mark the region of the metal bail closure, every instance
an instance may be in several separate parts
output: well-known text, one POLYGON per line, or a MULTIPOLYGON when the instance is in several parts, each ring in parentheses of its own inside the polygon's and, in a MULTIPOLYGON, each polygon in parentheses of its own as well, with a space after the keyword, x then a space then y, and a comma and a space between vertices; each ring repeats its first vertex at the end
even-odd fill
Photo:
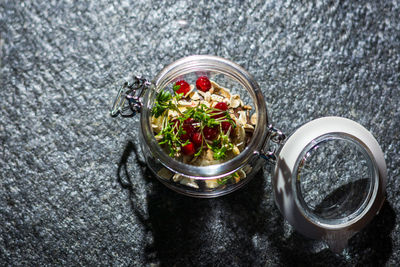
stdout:
POLYGON ((347 241, 356 233, 366 226, 379 211, 385 198, 385 191, 387 180, 387 171, 383 153, 378 143, 371 133, 359 124, 348 119, 337 117, 327 117, 317 119, 305 124, 289 137, 280 151, 276 164, 272 181, 276 204, 285 218, 297 231, 308 237, 325 241, 333 252, 340 253, 347 245, 347 241))
POLYGON ((259 155, 262 158, 272 165, 276 165, 277 155, 278 153, 284 143, 286 139, 286 136, 280 130, 276 128, 269 124, 268 129, 268 134, 266 139, 265 146, 259 155))
POLYGON ((131 117, 135 115, 140 112, 142 105, 141 99, 144 94, 145 90, 152 84, 145 79, 138 76, 134 76, 132 80, 124 82, 120 88, 116 97, 109 115, 113 116, 113 117, 119 114, 124 117, 131 117))

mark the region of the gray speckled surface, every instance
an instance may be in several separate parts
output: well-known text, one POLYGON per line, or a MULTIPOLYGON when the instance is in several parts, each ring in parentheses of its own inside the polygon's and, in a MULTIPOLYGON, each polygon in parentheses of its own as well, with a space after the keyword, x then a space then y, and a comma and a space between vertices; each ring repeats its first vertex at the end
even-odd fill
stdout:
POLYGON ((396 1, 328 1, 265 1, 196 1, 192 3, 169 1, 6 1, 0 2, 0 169, 0 263, 8 266, 31 265, 149 265, 153 263, 167 266, 210 265, 230 266, 267 265, 397 265, 400 261, 400 175, 400 3, 396 1), (367 228, 352 238, 349 247, 339 255, 333 254, 321 243, 306 239, 295 232, 284 222, 271 197, 270 175, 262 172, 245 188, 228 196, 210 200, 193 199, 181 196, 164 187, 147 170, 136 151, 138 144, 137 118, 129 120, 113 119, 107 113, 115 93, 113 84, 132 72, 151 78, 167 64, 179 58, 192 54, 214 54, 233 60, 253 74, 263 90, 273 122, 276 126, 289 133, 311 119, 329 115, 343 116, 359 122, 372 132, 382 146, 388 166, 387 200, 381 212, 367 228))

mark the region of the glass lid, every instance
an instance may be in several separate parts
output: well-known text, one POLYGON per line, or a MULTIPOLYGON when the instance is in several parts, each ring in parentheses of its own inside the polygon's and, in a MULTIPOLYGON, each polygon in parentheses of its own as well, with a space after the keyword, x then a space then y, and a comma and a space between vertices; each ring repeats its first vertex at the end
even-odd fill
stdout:
POLYGON ((337 117, 325 117, 309 122, 297 130, 287 141, 279 153, 273 179, 275 198, 278 207, 289 223, 295 227, 297 231, 311 238, 326 240, 333 251, 340 251, 345 247, 349 238, 355 233, 363 228, 379 210, 384 200, 387 175, 383 152, 374 137, 361 125, 348 119, 337 117))

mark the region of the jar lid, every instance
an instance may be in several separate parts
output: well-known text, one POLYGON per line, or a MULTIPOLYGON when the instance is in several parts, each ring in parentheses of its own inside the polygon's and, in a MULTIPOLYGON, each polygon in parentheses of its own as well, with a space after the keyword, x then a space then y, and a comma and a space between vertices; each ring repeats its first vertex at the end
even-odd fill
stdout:
POLYGON ((378 143, 371 133, 358 123, 348 119, 337 117, 325 117, 306 123, 290 136, 280 151, 274 171, 273 186, 276 204, 284 216, 297 231, 310 238, 325 240, 333 251, 341 251, 347 244, 347 240, 353 235, 360 230, 376 215, 384 201, 387 178, 387 171, 383 153, 378 143))

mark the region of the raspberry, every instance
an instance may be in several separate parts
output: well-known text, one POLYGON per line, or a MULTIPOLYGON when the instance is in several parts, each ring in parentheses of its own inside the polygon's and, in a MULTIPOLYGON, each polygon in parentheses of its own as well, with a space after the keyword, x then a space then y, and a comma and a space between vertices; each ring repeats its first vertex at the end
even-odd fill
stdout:
POLYGON ((198 78, 196 82, 196 88, 201 91, 206 92, 211 89, 211 83, 207 76, 202 76, 198 78))
POLYGON ((176 82, 174 86, 174 90, 175 90, 175 86, 179 86, 179 89, 176 90, 176 93, 179 94, 183 93, 185 96, 190 90, 190 85, 184 80, 180 80, 176 82))
POLYGON ((186 145, 182 147, 182 153, 185 155, 191 156, 192 155, 195 153, 195 148, 192 142, 191 142, 186 145))

